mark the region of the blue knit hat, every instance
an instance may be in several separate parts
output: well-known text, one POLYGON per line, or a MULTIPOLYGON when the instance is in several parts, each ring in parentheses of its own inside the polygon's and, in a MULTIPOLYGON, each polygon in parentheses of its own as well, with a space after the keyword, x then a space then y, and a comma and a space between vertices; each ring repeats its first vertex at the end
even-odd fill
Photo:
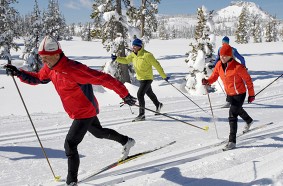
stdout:
POLYGON ((229 44, 229 39, 227 36, 223 37, 222 42, 222 43, 226 43, 229 44))
POLYGON ((141 40, 139 39, 135 39, 132 44, 133 46, 137 46, 142 47, 142 43, 143 44, 141 40))

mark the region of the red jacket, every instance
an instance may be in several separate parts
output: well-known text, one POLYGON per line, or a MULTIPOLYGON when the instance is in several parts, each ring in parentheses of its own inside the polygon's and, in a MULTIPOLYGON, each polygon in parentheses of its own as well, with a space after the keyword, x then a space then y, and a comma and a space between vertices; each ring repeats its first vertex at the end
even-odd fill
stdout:
POLYGON ((212 74, 208 79, 209 84, 211 84, 215 82, 218 78, 220 75, 220 77, 223 82, 225 89, 226 93, 231 96, 245 93, 246 91, 246 84, 247 86, 249 96, 254 96, 255 94, 252 80, 245 67, 233 59, 232 61, 228 62, 225 71, 224 71, 222 66, 222 62, 218 62, 216 65, 212 74))
POLYGON ((128 91, 124 85, 119 81, 114 78, 108 74, 95 70, 91 69, 85 65, 75 61, 69 59, 65 56, 63 54, 58 63, 50 69, 48 66, 44 65, 42 69, 38 73, 23 71, 19 77, 21 80, 23 82, 34 85, 47 83, 51 80, 55 87, 55 88, 59 95, 63 104, 64 109, 72 119, 80 119, 89 118, 95 116, 99 113, 99 106, 97 101, 93 93, 92 85, 101 85, 105 87, 114 91, 122 98, 126 97, 128 95, 128 91))

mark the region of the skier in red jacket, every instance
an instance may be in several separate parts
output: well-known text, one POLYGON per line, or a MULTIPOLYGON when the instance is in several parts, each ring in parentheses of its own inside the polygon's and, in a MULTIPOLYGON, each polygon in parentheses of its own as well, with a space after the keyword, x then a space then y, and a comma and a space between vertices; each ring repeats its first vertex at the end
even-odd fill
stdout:
POLYGON ((125 159, 128 155, 130 149, 135 143, 134 139, 120 134, 114 130, 102 127, 97 116, 99 112, 99 105, 93 93, 92 84, 97 85, 101 85, 116 92, 129 106, 136 104, 136 98, 132 97, 124 85, 119 81, 108 74, 95 70, 91 69, 85 65, 67 58, 62 51, 60 43, 50 36, 46 36, 40 44, 38 51, 44 65, 38 73, 19 70, 14 66, 9 64, 5 66, 7 73, 14 76, 17 76, 22 82, 33 85, 41 84, 45 84, 51 81, 54 85, 56 90, 60 97, 65 110, 72 119, 74 119, 66 137, 64 146, 66 155, 68 158, 68 173, 66 181, 67 185, 77 185, 77 179, 79 164, 79 155, 77 147, 84 137, 87 131, 96 137, 113 140, 119 142, 123 147, 121 159, 125 159))

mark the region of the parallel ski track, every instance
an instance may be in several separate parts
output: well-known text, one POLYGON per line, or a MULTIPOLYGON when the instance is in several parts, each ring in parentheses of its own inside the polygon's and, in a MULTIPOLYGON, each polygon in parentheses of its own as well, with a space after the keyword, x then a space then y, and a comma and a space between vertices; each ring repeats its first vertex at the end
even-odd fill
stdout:
MULTIPOLYGON (((26 142, 30 142, 38 140, 35 135, 33 130, 32 130, 22 132, 8 133, 0 135, 0 143, 1 145, 13 143, 26 142)), ((194 105, 190 108, 186 107, 181 107, 180 109, 180 104, 191 105, 193 104, 185 98, 178 98, 178 100, 166 101, 165 104, 171 107, 173 104, 178 106, 174 107, 174 111, 166 111, 167 114, 175 116, 173 114, 180 115, 184 114, 187 115, 192 115, 202 113, 206 114, 194 105)), ((64 137, 69 129, 69 125, 65 126, 61 126, 47 129, 42 128, 37 131, 41 140, 46 140, 51 139, 55 137, 64 137)), ((127 117, 123 116, 123 119, 119 119, 117 122, 117 118, 111 119, 101 119, 102 125, 106 127, 123 125, 131 123, 133 116, 129 114, 127 117)), ((271 96, 261 97, 256 100, 256 103, 262 104, 268 101, 282 99, 283 93, 281 94, 273 95, 271 96)), ((212 119, 212 116, 210 114, 210 107, 205 105, 202 109, 207 110, 206 118, 207 117, 212 119)), ((217 113, 218 110, 224 110, 221 108, 222 104, 217 105, 213 106, 214 113, 217 113)), ((147 120, 155 119, 164 118, 163 116, 156 116, 151 115, 147 116, 147 120)), ((30 122, 27 117, 23 122, 29 123, 30 122)), ((113 112, 113 109, 105 112, 113 112)), ((257 108, 256 104, 251 107, 257 108)), ((114 110, 118 110, 122 111, 118 108, 114 110)), ((56 113, 56 117, 60 117, 56 113)), ((195 101, 200 101, 199 99, 195 101)))
MULTIPOLYGON (((185 163, 194 161, 213 155, 221 153, 227 153, 223 152, 221 148, 216 145, 220 143, 217 143, 210 145, 180 153, 176 154, 166 157, 149 161, 148 162, 136 165, 107 173, 100 174, 92 178, 94 179, 88 181, 98 180, 102 178, 109 177, 107 178, 113 177, 113 179, 105 182, 99 182, 98 186, 107 185, 113 185, 124 182, 124 181, 139 177, 147 174, 154 173, 166 168, 171 167, 177 166, 185 163), (197 155, 193 155, 197 153, 197 155)), ((244 145, 251 144, 257 141, 263 140, 267 138, 282 135, 283 133, 282 128, 283 130, 283 126, 278 126, 278 127, 265 130, 257 131, 252 132, 247 134, 240 137, 237 144, 239 148, 239 146, 244 145)), ((279 150, 281 148, 275 148, 272 152, 279 150)))

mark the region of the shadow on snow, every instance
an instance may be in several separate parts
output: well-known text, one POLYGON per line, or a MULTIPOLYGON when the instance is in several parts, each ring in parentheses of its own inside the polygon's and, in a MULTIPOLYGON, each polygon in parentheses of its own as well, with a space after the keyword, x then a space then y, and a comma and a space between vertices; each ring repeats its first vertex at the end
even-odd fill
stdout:
POLYGON ((238 182, 221 179, 205 178, 191 178, 183 176, 182 175, 179 168, 174 167, 165 170, 163 175, 161 177, 165 179, 174 183, 176 183, 179 185, 188 186, 186 185, 203 186, 209 186, 213 185, 222 186, 228 186, 226 185, 233 186, 253 185, 259 185, 257 184, 263 185, 261 184, 267 185, 271 184, 274 182, 270 179, 266 179, 266 178, 256 180, 249 183, 238 182))
MULTIPOLYGON (((5 152, 13 153, 17 153, 21 155, 18 155, 14 158, 9 158, 10 160, 14 160, 14 161, 18 160, 29 159, 41 159, 45 158, 45 157, 41 148, 39 147, 18 146, 17 146, 1 146, 0 149, 0 151, 5 152)), ((65 153, 64 151, 55 149, 48 148, 44 148, 48 158, 59 158, 64 159, 66 158, 65 153)), ((83 156, 79 155, 82 157, 85 157, 83 156)), ((14 154, 13 156, 15 156, 14 154)))

